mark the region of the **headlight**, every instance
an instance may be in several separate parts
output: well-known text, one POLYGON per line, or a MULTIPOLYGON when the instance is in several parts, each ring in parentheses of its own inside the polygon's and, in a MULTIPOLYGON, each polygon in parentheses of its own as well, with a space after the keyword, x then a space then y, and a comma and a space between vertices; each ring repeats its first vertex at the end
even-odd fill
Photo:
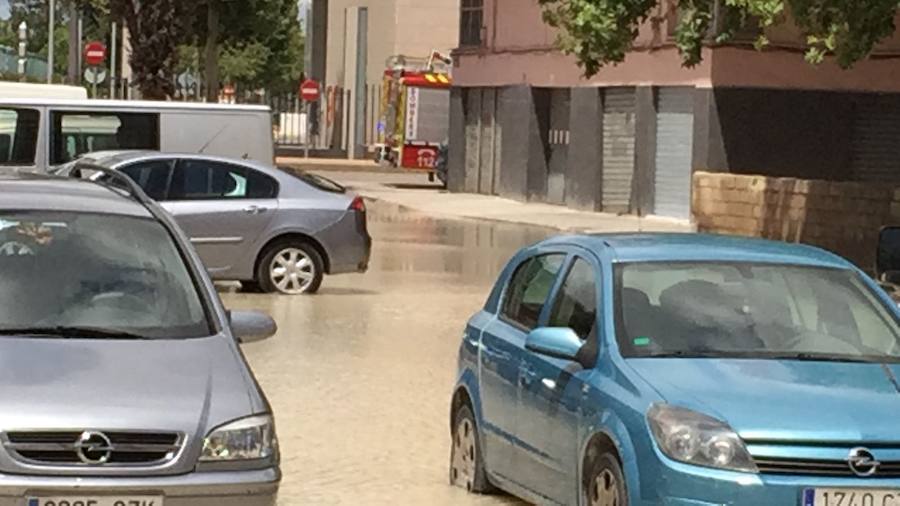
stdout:
POLYGON ((237 420, 215 429, 205 438, 201 458, 201 462, 222 462, 266 459, 277 457, 277 441, 273 422, 270 415, 260 415, 237 420))
POLYGON ((664 454, 674 460, 695 465, 723 469, 757 473, 757 468, 740 437, 725 423, 705 415, 686 409, 663 404, 656 404, 648 411, 648 419, 651 430, 658 445, 664 454))

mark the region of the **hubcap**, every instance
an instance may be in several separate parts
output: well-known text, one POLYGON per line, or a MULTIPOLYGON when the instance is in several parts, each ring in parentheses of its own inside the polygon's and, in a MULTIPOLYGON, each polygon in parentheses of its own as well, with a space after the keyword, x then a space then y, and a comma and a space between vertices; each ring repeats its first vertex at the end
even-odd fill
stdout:
POLYGON ((594 480, 589 489, 589 504, 592 506, 620 506, 619 490, 617 480, 611 471, 604 469, 594 480))
POLYGON ((281 292, 287 294, 297 294, 305 292, 312 283, 316 275, 315 266, 311 258, 302 250, 295 248, 286 248, 278 253, 271 262, 270 269, 270 278, 277 289, 281 292))
POLYGON ((476 442, 474 430, 474 426, 468 418, 463 418, 458 424, 455 432, 452 450, 451 475, 451 483, 472 492, 476 467, 476 442))

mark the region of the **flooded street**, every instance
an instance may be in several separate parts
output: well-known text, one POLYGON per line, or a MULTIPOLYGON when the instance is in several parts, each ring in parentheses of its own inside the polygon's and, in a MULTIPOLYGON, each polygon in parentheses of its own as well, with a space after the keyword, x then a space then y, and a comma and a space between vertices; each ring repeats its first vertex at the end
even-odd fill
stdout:
POLYGON ((274 409, 282 447, 284 478, 279 501, 280 506, 308 504, 418 504, 423 505, 518 504, 506 497, 476 498, 448 485, 449 435, 449 402, 456 371, 456 354, 466 319, 483 304, 499 271, 517 249, 553 233, 549 230, 481 222, 439 220, 378 203, 370 205, 369 225, 374 244, 370 270, 367 274, 327 277, 319 295, 294 297, 262 295, 222 294, 227 306, 234 309, 259 309, 271 313, 281 329, 273 339, 245 347, 245 352, 274 409))

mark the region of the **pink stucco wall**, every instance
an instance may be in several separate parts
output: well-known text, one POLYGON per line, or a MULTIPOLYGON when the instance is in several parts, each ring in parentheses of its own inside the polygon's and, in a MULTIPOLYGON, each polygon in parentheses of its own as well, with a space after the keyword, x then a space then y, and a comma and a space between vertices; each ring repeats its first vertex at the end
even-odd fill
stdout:
POLYGON ((482 47, 458 51, 453 81, 460 86, 497 86, 527 83, 538 86, 561 87, 584 85, 608 86, 652 84, 656 85, 733 86, 812 89, 852 90, 900 92, 900 31, 875 50, 877 57, 860 63, 848 72, 829 62, 819 66, 811 66, 802 59, 802 38, 797 29, 789 23, 767 31, 774 47, 761 53, 747 47, 722 47, 704 50, 704 62, 693 68, 684 68, 668 33, 674 20, 674 0, 662 0, 647 23, 641 26, 634 50, 623 63, 605 68, 591 79, 585 79, 573 59, 554 49, 556 31, 544 23, 537 0, 484 0, 484 39, 482 47))

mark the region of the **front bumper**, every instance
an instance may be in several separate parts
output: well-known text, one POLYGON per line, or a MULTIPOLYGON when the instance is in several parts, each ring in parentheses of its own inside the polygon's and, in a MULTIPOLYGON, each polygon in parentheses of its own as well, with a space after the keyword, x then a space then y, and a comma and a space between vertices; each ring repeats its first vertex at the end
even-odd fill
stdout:
POLYGON ((277 468, 254 471, 196 472, 184 475, 159 477, 88 477, 68 476, 64 477, 0 475, 0 506, 26 506, 26 498, 36 496, 135 495, 156 495, 164 497, 164 506, 275 506, 281 475, 277 468))
POLYGON ((752 474, 708 469, 671 462, 660 463, 659 474, 647 480, 643 470, 640 491, 631 490, 632 504, 640 505, 691 506, 712 506, 717 505, 740 506, 803 506, 803 491, 808 488, 833 488, 888 489, 900 491, 900 479, 824 477, 793 475, 752 474))

